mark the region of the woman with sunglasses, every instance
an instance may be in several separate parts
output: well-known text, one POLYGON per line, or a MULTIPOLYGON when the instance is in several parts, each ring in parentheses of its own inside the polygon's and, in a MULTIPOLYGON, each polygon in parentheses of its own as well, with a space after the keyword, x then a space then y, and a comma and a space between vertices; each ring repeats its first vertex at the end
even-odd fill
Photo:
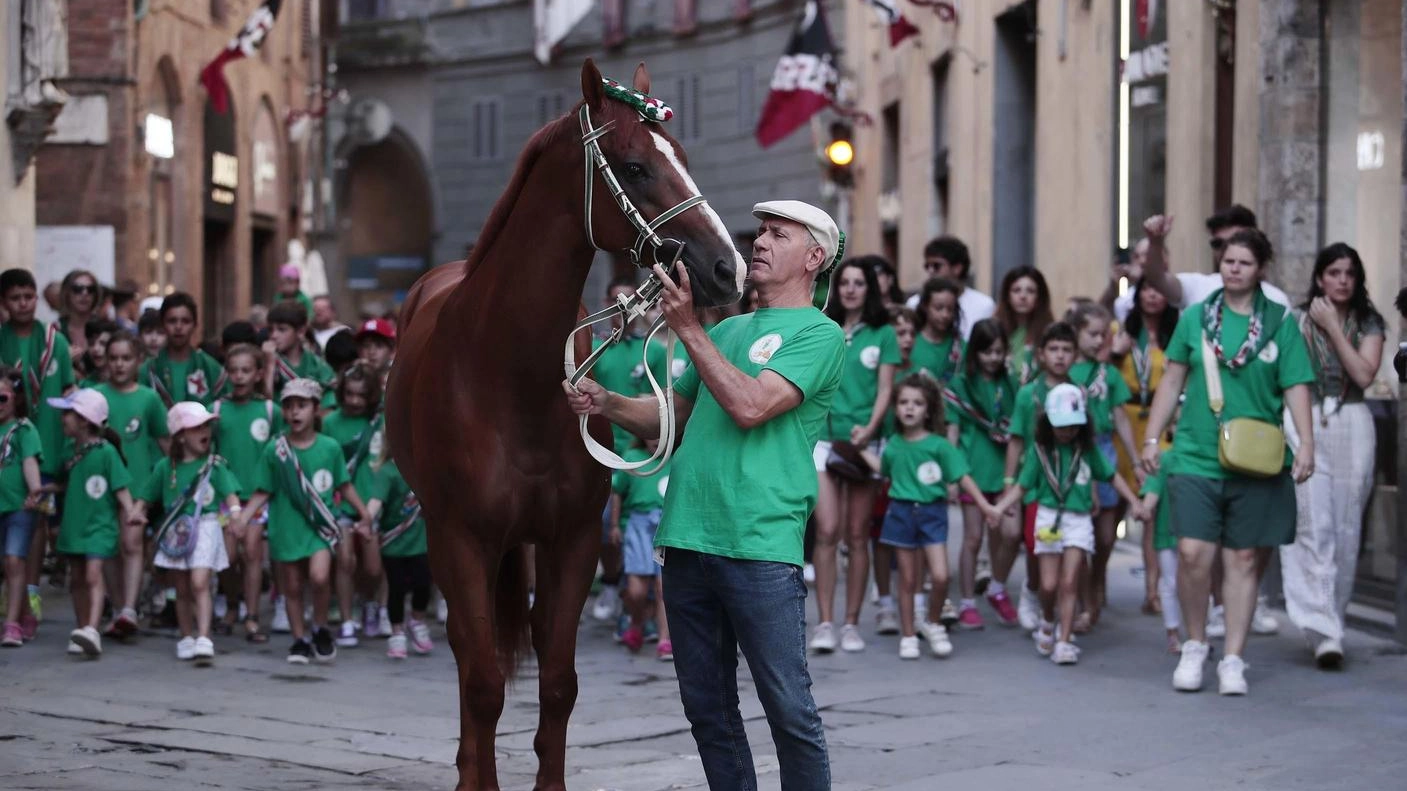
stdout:
POLYGON ((88 270, 76 269, 69 272, 62 280, 60 290, 60 317, 58 321, 59 330, 69 342, 71 355, 75 361, 82 358, 89 348, 84 329, 88 322, 97 316, 102 300, 102 290, 95 275, 88 270))

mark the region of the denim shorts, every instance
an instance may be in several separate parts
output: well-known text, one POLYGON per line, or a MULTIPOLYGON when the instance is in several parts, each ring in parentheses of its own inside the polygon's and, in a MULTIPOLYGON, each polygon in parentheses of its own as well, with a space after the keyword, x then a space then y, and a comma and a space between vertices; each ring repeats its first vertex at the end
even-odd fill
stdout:
POLYGON ((882 544, 909 549, 946 543, 948 532, 948 503, 942 500, 928 504, 891 499, 884 521, 879 540, 882 544))
POLYGON ((654 540, 661 518, 662 510, 656 509, 648 512, 633 512, 628 515, 623 533, 623 571, 627 576, 658 576, 661 567, 654 558, 654 540))
MULTIPOLYGON (((1111 482, 1097 481, 1095 491, 1100 509, 1108 509, 1117 506, 1120 498, 1117 490, 1111 482)), ((1117 469, 1117 455, 1112 434, 1100 434, 1095 439, 1095 446, 1112 468, 1117 469)))
POLYGON ((26 559, 28 553, 35 524, 35 515, 33 511, 22 509, 4 514, 0 514, 0 537, 3 537, 3 555, 26 559))

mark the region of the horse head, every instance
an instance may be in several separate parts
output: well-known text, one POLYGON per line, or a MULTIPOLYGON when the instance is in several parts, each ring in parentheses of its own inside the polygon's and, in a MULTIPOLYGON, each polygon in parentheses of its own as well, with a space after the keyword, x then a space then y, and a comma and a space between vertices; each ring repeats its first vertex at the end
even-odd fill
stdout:
MULTIPOLYGON (((625 193, 647 222, 652 223, 665 212, 700 193, 688 170, 686 153, 661 123, 647 119, 631 106, 607 96, 600 72, 591 59, 586 59, 581 72, 583 100, 596 127, 610 125, 610 132, 598 138, 603 154, 625 193)), ((683 245, 682 264, 687 268, 696 304, 703 306, 718 306, 738 299, 746 267, 722 221, 707 203, 701 203, 668 220, 657 229, 665 244, 658 251, 646 246, 640 256, 642 264, 669 263, 683 245)), ((590 175, 595 181, 591 210, 592 232, 599 248, 613 251, 630 250, 640 234, 615 203, 598 172, 590 175)), ((650 78, 642 62, 634 73, 632 88, 644 95, 650 91, 650 78)))

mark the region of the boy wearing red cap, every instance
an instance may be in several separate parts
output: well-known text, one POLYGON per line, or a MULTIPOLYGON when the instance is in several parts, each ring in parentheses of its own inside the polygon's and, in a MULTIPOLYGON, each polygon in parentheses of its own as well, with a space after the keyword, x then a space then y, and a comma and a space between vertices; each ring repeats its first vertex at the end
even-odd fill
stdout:
POLYGON ((358 346, 359 358, 384 376, 394 359, 397 340, 396 326, 384 317, 365 320, 359 328, 356 337, 358 346))

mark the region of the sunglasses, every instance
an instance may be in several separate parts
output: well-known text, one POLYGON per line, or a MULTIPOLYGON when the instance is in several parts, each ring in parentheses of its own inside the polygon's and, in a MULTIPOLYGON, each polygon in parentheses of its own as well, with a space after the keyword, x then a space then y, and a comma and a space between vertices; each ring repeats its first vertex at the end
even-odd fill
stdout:
POLYGON ((0 394, 0 404, 8 404, 11 400, 11 396, 7 394, 0 394))
POLYGON ((77 284, 70 287, 70 291, 75 294, 96 294, 97 290, 97 286, 92 284, 77 284))
POLYGON ((1214 237, 1209 240, 1210 247, 1214 252, 1219 252, 1225 248, 1227 244, 1226 240, 1218 237, 1214 237))

